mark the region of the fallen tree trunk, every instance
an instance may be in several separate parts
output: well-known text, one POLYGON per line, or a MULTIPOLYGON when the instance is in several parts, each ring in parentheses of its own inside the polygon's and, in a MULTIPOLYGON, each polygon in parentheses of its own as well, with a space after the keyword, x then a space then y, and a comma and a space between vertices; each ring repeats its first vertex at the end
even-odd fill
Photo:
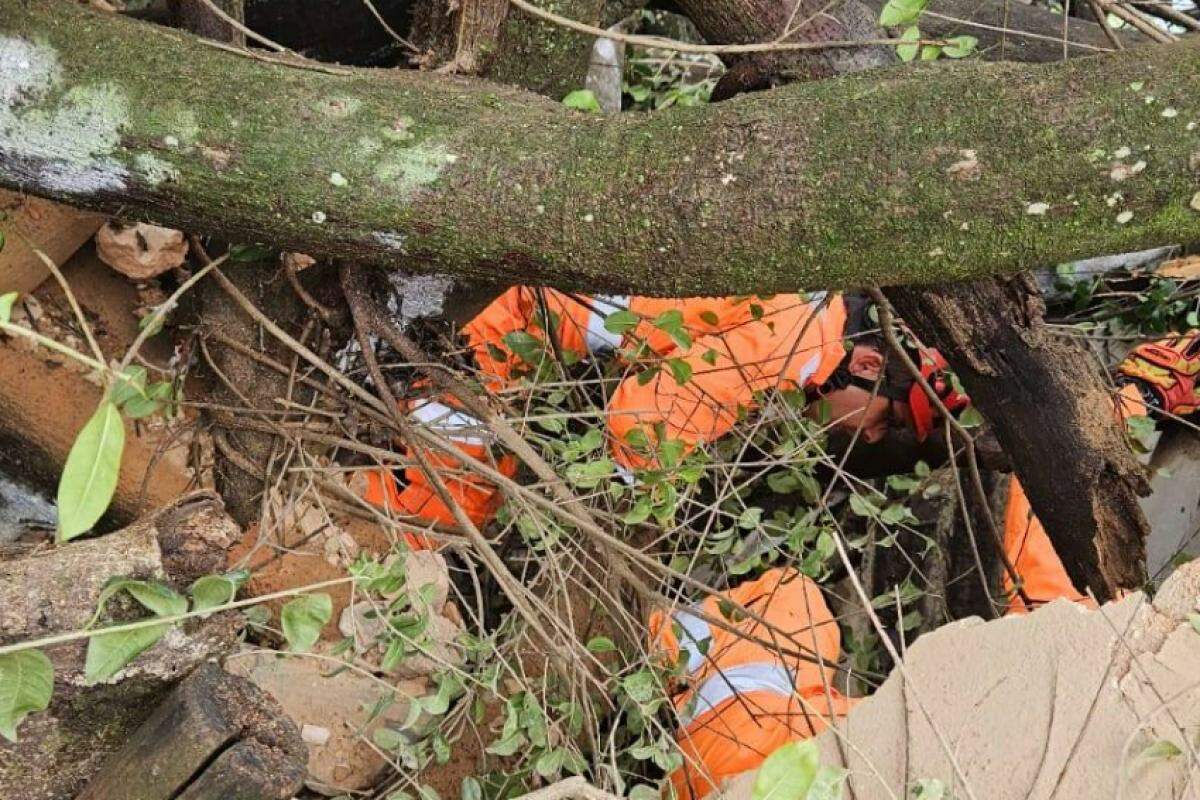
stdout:
POLYGON ((51 0, 0 0, 0 63, 17 66, 0 73, 0 183, 80 205, 149 216, 180 227, 335 257, 493 279, 666 295, 717 294, 931 281, 1013 272, 1056 261, 1198 238, 1200 213, 1188 208, 1197 188, 1189 160, 1198 143, 1186 126, 1200 91, 1200 43, 1189 42, 1048 68, 1005 64, 942 64, 794 86, 717 106, 603 119, 572 113, 551 102, 483 82, 413 73, 332 75, 234 55, 200 44, 191 37, 51 0), (1149 168, 1120 186, 1123 198, 1115 209, 1104 201, 1114 191, 1107 160, 1095 156, 1125 142, 1149 147, 1149 168), (966 148, 978 153, 979 170, 963 181, 946 172, 966 148), (1128 86, 1139 81, 1158 99, 1149 105, 1128 86), (1122 210, 1133 214, 1127 225, 1115 221, 1122 210))
POLYGON ((1052 543, 1077 587, 1091 590, 1103 601, 1122 589, 1137 589, 1145 584, 1145 539, 1150 530, 1138 502, 1150 490, 1145 475, 1115 421, 1111 399, 1093 362, 1073 340, 1057 336, 1043 323, 1044 306, 1033 279, 1025 275, 1009 281, 989 280, 920 288, 892 288, 887 295, 924 341, 946 353, 973 402, 991 423, 1052 543))
MULTIPOLYGON (((220 615, 172 630, 105 683, 84 686, 86 641, 75 641, 45 649, 56 673, 51 707, 26 718, 19 729, 20 741, 14 744, 0 738, 0 797, 28 800, 62 800, 73 798, 109 754, 118 749, 175 683, 199 664, 226 651, 234 643, 235 625, 229 615, 220 615)), ((10 644, 85 628, 92 616, 105 583, 111 576, 164 580, 181 592, 200 575, 223 571, 228 540, 239 533, 211 494, 197 494, 148 516, 128 528, 100 538, 79 541, 19 557, 8 549, 0 559, 0 644, 10 644)))

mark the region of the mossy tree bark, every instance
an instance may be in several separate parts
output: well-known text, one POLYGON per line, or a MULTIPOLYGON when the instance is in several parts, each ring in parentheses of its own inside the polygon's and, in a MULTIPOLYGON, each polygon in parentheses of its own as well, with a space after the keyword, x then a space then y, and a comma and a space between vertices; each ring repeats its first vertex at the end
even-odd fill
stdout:
POLYGON ((1139 589, 1146 583, 1144 538, 1150 531, 1137 499, 1150 490, 1144 472, 1123 436, 1114 414, 1112 401, 1092 360, 1072 340, 1054 334, 1043 322, 1044 306, 1035 283, 1025 275, 1008 280, 996 279, 926 287, 896 287, 888 293, 900 312, 927 342, 954 356, 954 368, 975 404, 989 420, 1052 543, 1076 586, 1105 601, 1122 589, 1139 589))
POLYGON ((1050 67, 998 64, 939 64, 792 86, 709 107, 603 119, 571 112, 557 103, 481 81, 425 74, 357 71, 341 76, 246 58, 205 46, 188 36, 52 0, 0 0, 0 183, 82 206, 149 217, 187 229, 361 262, 564 287, 671 295, 756 292, 956 279, 1017 271, 1070 258, 1196 239, 1200 213, 1189 207, 1199 182, 1189 163, 1200 137, 1186 122, 1200 116, 1200 44, 1189 42, 1050 67), (1134 179, 1114 186, 1105 154, 1132 142, 1150 165, 1134 179), (978 153, 979 172, 962 181, 947 171, 967 148, 978 153), (1156 98, 1152 105, 1128 87, 1135 81, 1156 98), (1123 195, 1115 208, 1105 202, 1118 188, 1123 195))
MULTIPOLYGON (((1138 589, 1145 581, 1145 538, 1149 529, 1137 499, 1150 490, 1113 414, 1105 385, 1081 344, 1050 336, 1042 320, 1044 307, 1035 284, 1026 278, 998 278, 930 286, 893 286, 888 292, 921 337, 942 350, 993 427, 999 442, 1012 459, 1034 508, 1075 584, 1106 601, 1120 589, 1138 589)), ((814 19, 812 25, 794 30, 789 3, 778 0, 733 0, 713 6, 697 2, 695 11, 704 37, 719 42, 766 40, 789 37, 811 41, 870 37, 875 26, 848 1, 834 16, 806 15, 803 1, 794 17, 814 19)), ((726 94, 826 73, 868 69, 872 63, 847 59, 841 61, 784 53, 741 62, 731 72, 738 80, 722 82, 726 94)), ((961 151, 957 176, 972 179, 977 154, 961 151)), ((895 57, 885 52, 877 57, 885 62, 895 57)))

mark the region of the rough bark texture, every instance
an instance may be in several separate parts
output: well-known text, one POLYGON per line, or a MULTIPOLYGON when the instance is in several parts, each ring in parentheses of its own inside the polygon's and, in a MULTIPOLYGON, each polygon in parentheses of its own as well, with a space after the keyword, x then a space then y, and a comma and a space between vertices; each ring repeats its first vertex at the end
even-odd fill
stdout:
MULTIPOLYGON (((484 77, 523 88, 556 100, 583 86, 592 44, 591 38, 534 18, 510 7, 508 0, 423 0, 415 6, 412 37, 418 46, 430 52, 432 61, 444 70, 484 77)), ((546 0, 540 5, 559 15, 591 25, 601 24, 605 6, 604 0, 546 0)))
MULTIPOLYGON (((230 43, 243 48, 246 44, 245 35, 213 13, 203 0, 168 0, 176 25, 204 38, 230 43)), ((214 4, 235 21, 245 24, 244 0, 213 0, 214 4)))
MULTIPOLYGON (((236 629, 230 615, 222 615, 171 631, 106 683, 84 687, 85 640, 46 649, 55 669, 54 697, 48 710, 28 716, 20 728, 21 741, 13 745, 0 739, 0 797, 27 800, 65 800, 75 795, 108 755, 120 747, 173 685, 197 665, 229 649, 236 629)), ((191 495, 119 532, 17 557, 8 553, 0 563, 0 645, 82 629, 89 621, 106 580, 113 576, 165 580, 181 592, 199 576, 222 570, 226 546, 239 532, 210 494, 191 495)), ((122 608, 123 602, 114 600, 109 608, 122 608)))
MULTIPOLYGON (((886 35, 876 26, 877 13, 857 0, 753 0, 680 0, 679 5, 709 42, 733 43, 838 41, 881 38, 886 35)), ((730 69, 714 89, 713 101, 721 101, 742 92, 793 82, 816 80, 893 64, 893 50, 884 46, 803 52, 783 51, 725 57, 730 69)))
POLYGON ((182 796, 218 800, 288 800, 303 786, 307 751, 294 722, 287 717, 276 701, 245 678, 229 674, 214 664, 203 664, 174 689, 84 788, 75 800, 173 800, 182 796), (249 747, 256 758, 236 756, 249 747), (214 793, 214 786, 227 787, 214 793))
POLYGON ((1033 281, 1023 276, 1010 281, 992 280, 917 289, 892 289, 889 295, 902 315, 926 341, 944 352, 978 408, 990 421, 1052 542, 1076 585, 1105 600, 1121 589, 1137 589, 1146 583, 1144 540, 1149 530, 1137 500, 1149 491, 1145 475, 1114 421, 1112 403, 1096 367, 1068 341, 1054 335, 1043 323, 1044 306, 1033 281))
POLYGON ((1200 111, 1200 44, 1191 42, 1047 68, 1004 64, 941 64, 798 85, 720 105, 596 119, 491 83, 422 74, 330 74, 269 64, 201 46, 186 36, 50 0, 0 2, 0 182, 81 205, 144 214, 188 230, 223 232, 233 239, 266 241, 303 252, 509 281, 679 296, 940 280, 1014 271, 1076 257, 1196 239, 1200 214, 1187 207, 1197 187, 1188 159, 1200 143, 1185 123, 1200 111), (1119 185, 1124 197, 1115 209, 1104 201, 1114 191, 1107 160, 1095 156, 1130 142, 1149 147, 1147 170, 1119 185), (980 160, 979 180, 956 180, 946 171, 970 148, 980 160), (1128 85, 1136 80, 1157 99, 1149 106, 1128 85), (1035 201, 1050 204, 1044 216, 1027 213, 1035 201), (1128 225, 1115 222, 1121 209, 1134 213, 1128 225))
MULTIPOLYGON (((202 310, 201 321, 208 357, 203 359, 203 370, 206 380, 199 399, 228 408, 242 409, 242 414, 252 416, 254 408, 270 412, 282 410, 280 400, 289 397, 289 376, 264 366, 238 350, 223 344, 221 340, 231 340, 264 352, 278 363, 291 364, 296 358, 272 337, 260 335, 259 326, 212 280, 198 287, 196 297, 202 310)), ((278 437, 272 434, 228 429, 216 424, 213 431, 217 442, 214 467, 216 484, 232 515, 241 524, 248 525, 260 516, 265 473, 277 455, 278 437), (259 469, 256 474, 246 470, 247 464, 259 469)), ((304 335, 296 322, 307 315, 279 268, 250 263, 224 267, 225 274, 260 308, 269 308, 273 319, 299 338, 304 335)), ((264 416, 264 421, 280 421, 278 415, 264 416)), ((302 402, 310 398, 306 396, 293 398, 302 402)))

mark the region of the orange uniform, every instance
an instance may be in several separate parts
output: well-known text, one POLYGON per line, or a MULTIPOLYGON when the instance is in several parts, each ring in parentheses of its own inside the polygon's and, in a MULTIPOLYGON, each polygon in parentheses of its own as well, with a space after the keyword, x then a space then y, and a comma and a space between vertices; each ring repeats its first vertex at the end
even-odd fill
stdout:
POLYGON ((832 671, 825 666, 835 664, 840 656, 840 631, 816 583, 792 569, 771 569, 756 580, 743 582, 725 595, 768 622, 769 626, 747 616, 732 624, 736 633, 707 623, 698 613, 714 620, 723 620, 718 597, 708 597, 697 609, 679 609, 669 616, 657 611, 650 620, 651 645, 675 663, 685 660, 685 688, 674 696, 679 725, 677 739, 685 763, 669 777, 677 798, 702 798, 727 777, 757 767, 773 750, 787 742, 815 735, 826 727, 830 718, 845 716, 853 702, 831 686, 832 671))
MULTIPOLYGON (((645 467, 648 457, 627 444, 635 427, 653 445, 657 426, 689 448, 725 435, 736 421, 739 408, 752 409, 757 391, 775 387, 787 388, 821 384, 846 354, 841 341, 846 312, 840 296, 777 295, 770 297, 668 299, 612 296, 577 297, 553 290, 513 286, 464 327, 463 333, 491 389, 510 383, 523 363, 505 338, 521 331, 545 343, 544 327, 553 327, 553 348, 576 360, 614 350, 625 343, 643 342, 652 355, 681 359, 690 366, 691 378, 680 386, 671 370, 661 369, 645 384, 632 375, 620 383, 610 400, 608 422, 614 458, 624 468, 645 467), (632 312, 640 321, 622 336, 605 327, 605 319, 618 312, 632 312)), ((400 490, 385 471, 370 473, 366 500, 414 518, 451 525, 456 522, 419 469, 406 469, 407 488, 400 490)), ((420 401, 409 406, 410 417, 437 431, 475 458, 492 457, 491 434, 467 413, 448 402, 420 401)), ((465 469, 455 458, 422 450, 468 516, 479 526, 492 517, 502 499, 496 487, 465 469)), ((515 474, 516 464, 509 455, 496 458, 496 466, 507 475, 515 474)))

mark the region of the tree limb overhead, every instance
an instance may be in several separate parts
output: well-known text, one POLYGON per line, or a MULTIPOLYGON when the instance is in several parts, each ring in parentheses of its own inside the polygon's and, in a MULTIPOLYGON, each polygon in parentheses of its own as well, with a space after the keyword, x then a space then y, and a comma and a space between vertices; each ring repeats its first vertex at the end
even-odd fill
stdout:
POLYGON ((1188 161, 1200 148, 1200 135, 1186 124, 1200 115, 1200 43, 1190 42, 1057 65, 941 64, 882 71, 779 89, 713 106, 602 118, 571 112, 550 101, 483 81, 409 72, 362 71, 337 76, 220 51, 190 36, 53 0, 0 0, 0 185, 128 216, 146 216, 178 227, 356 261, 563 287, 676 295, 719 294, 930 281, 1009 273, 1061 260, 1200 238, 1200 213, 1188 207, 1200 184, 1188 161), (1148 166, 1131 180, 1113 183, 1108 153, 1131 146, 1148 166), (949 169, 974 150, 979 169, 949 169))

